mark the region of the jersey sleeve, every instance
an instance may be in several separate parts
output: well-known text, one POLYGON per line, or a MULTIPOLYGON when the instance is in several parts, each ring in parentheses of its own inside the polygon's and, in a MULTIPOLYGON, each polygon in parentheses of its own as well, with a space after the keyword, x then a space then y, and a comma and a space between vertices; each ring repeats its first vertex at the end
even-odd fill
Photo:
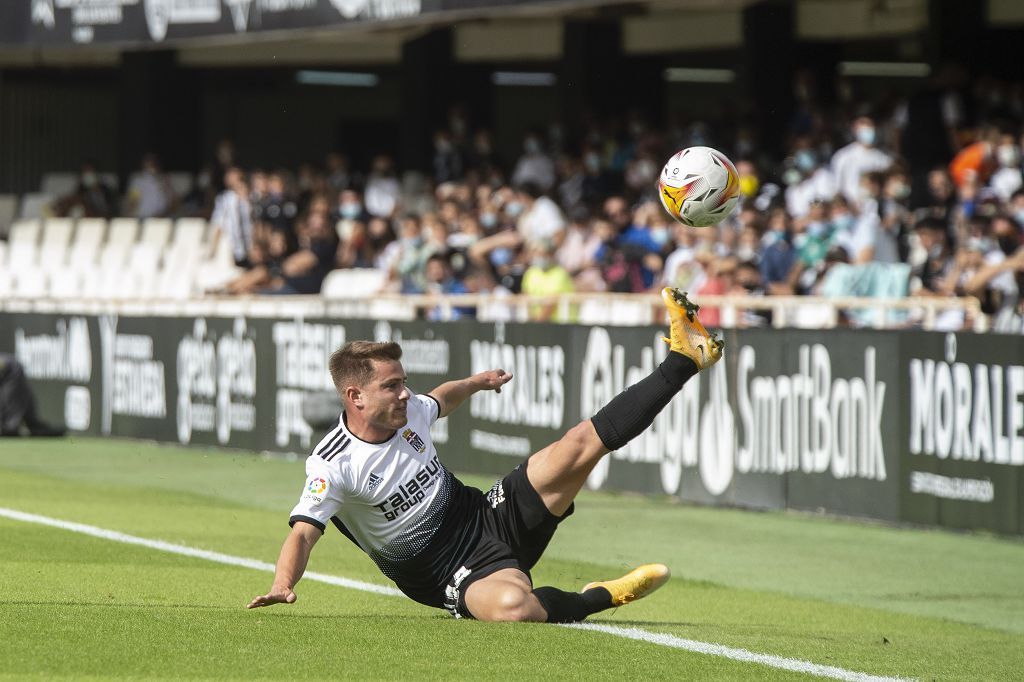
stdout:
POLYGON ((289 521, 290 527, 299 521, 309 523, 324 532, 327 522, 340 510, 344 497, 341 482, 318 458, 311 457, 307 462, 307 477, 299 501, 292 510, 289 521))
POLYGON ((433 424, 439 417, 440 406, 436 398, 428 394, 416 394, 413 398, 418 404, 420 410, 426 414, 428 424, 433 424))

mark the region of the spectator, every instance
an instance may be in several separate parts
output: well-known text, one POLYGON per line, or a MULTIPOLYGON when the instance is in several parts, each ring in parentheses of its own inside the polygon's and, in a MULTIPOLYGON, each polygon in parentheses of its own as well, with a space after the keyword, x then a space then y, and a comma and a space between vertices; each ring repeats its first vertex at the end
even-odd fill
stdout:
POLYGON ((513 185, 519 186, 532 185, 537 187, 544 193, 554 188, 556 180, 555 165, 551 158, 544 151, 539 133, 531 132, 524 137, 523 144, 523 155, 519 158, 511 178, 513 185))
POLYGON ((11 354, 0 354, 0 437, 13 437, 20 436, 24 429, 30 436, 47 437, 56 437, 65 435, 65 429, 48 423, 39 416, 33 391, 28 382, 23 366, 11 354))
POLYGON ((332 152, 327 155, 325 161, 326 175, 325 180, 327 185, 326 189, 332 196, 336 196, 342 191, 350 188, 353 184, 353 180, 349 170, 347 157, 342 154, 336 152, 332 152))
POLYGON ((157 157, 152 154, 148 154, 143 157, 140 170, 132 177, 125 200, 124 210, 127 214, 140 219, 159 217, 164 217, 170 214, 177 200, 169 179, 162 171, 157 157))
POLYGON ((761 275, 767 289, 770 293, 789 293, 791 289, 788 283, 791 271, 796 261, 796 253, 791 242, 791 228, 789 218, 784 209, 778 208, 771 212, 768 222, 768 229, 762 239, 762 256, 760 265, 761 275))
POLYGON ((280 276, 272 281, 269 287, 259 293, 267 295, 294 295, 319 293, 325 276, 334 268, 338 241, 334 232, 330 227, 326 214, 318 212, 307 214, 304 220, 300 220, 298 233, 299 249, 282 261, 280 268, 280 276))
POLYGON ((521 240, 530 241, 546 240, 557 246, 564 239, 565 219, 557 204, 543 193, 541 186, 531 183, 526 183, 519 188, 514 197, 504 208, 511 217, 517 217, 516 224, 521 240))
POLYGON ((105 183, 97 171, 95 166, 90 160, 82 164, 77 185, 73 192, 57 200, 53 208, 57 216, 66 217, 105 218, 111 218, 115 216, 117 209, 116 191, 105 183))
POLYGON ((1009 202, 1014 193, 1024 187, 1024 178, 1022 178, 1020 149, 1013 135, 1005 134, 1000 137, 999 145, 996 149, 996 157, 999 167, 991 177, 990 185, 1001 202, 1009 202))
POLYGON ((861 178, 865 173, 884 171, 892 164, 892 158, 887 154, 876 147, 877 133, 874 121, 870 116, 859 116, 852 125, 854 141, 837 151, 831 159, 831 168, 839 192, 850 202, 857 202, 861 178))
MULTIPOLYGON (((541 241, 528 244, 529 266, 523 274, 521 289, 523 294, 534 296, 550 296, 573 293, 575 289, 571 275, 557 261, 554 256, 554 247, 551 242, 541 241)), ((551 321, 563 323, 573 321, 577 312, 571 307, 567 310, 555 302, 530 306, 530 319, 534 321, 551 321)))
POLYGON ((252 213, 249 201, 249 190, 243 172, 237 168, 231 168, 225 173, 224 182, 225 190, 218 195, 210 221, 218 232, 219 237, 230 240, 232 254, 236 265, 245 268, 251 267, 250 250, 253 245, 253 234, 252 213))
POLYGON ((395 213, 398 207, 401 193, 401 188, 396 175, 391 157, 387 155, 379 155, 374 159, 371 173, 368 177, 364 194, 366 210, 369 214, 376 217, 391 218, 395 213))

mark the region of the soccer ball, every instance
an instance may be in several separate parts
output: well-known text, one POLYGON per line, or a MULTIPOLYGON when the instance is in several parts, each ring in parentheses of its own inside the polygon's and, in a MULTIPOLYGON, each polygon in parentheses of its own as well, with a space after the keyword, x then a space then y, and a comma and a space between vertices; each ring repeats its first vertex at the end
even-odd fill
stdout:
POLYGON ((659 196, 663 206, 674 219, 690 227, 704 227, 716 225, 732 212, 739 198, 739 176, 733 163, 722 153, 709 147, 697 146, 681 150, 671 157, 664 166, 658 182, 659 196))

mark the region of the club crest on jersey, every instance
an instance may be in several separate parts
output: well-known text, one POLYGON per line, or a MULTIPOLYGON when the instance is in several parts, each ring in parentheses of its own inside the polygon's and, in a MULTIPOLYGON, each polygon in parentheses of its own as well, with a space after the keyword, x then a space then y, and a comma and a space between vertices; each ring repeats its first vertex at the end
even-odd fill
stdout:
POLYGON ((403 431, 402 436, 414 448, 421 453, 425 451, 425 444, 422 438, 412 430, 407 428, 403 431))
POLYGON ((442 468, 436 454, 425 467, 421 468, 412 478, 398 486, 396 491, 383 502, 375 505, 384 515, 387 521, 395 520, 423 501, 426 497, 427 491, 437 484, 442 468))

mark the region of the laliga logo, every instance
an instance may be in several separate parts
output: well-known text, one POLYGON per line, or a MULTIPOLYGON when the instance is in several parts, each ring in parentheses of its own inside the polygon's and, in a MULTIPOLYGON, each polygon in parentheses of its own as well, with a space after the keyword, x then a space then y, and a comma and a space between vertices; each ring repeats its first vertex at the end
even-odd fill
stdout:
POLYGON ((311 480, 308 486, 308 491, 316 495, 322 494, 326 490, 327 484, 324 478, 316 478, 311 480))

